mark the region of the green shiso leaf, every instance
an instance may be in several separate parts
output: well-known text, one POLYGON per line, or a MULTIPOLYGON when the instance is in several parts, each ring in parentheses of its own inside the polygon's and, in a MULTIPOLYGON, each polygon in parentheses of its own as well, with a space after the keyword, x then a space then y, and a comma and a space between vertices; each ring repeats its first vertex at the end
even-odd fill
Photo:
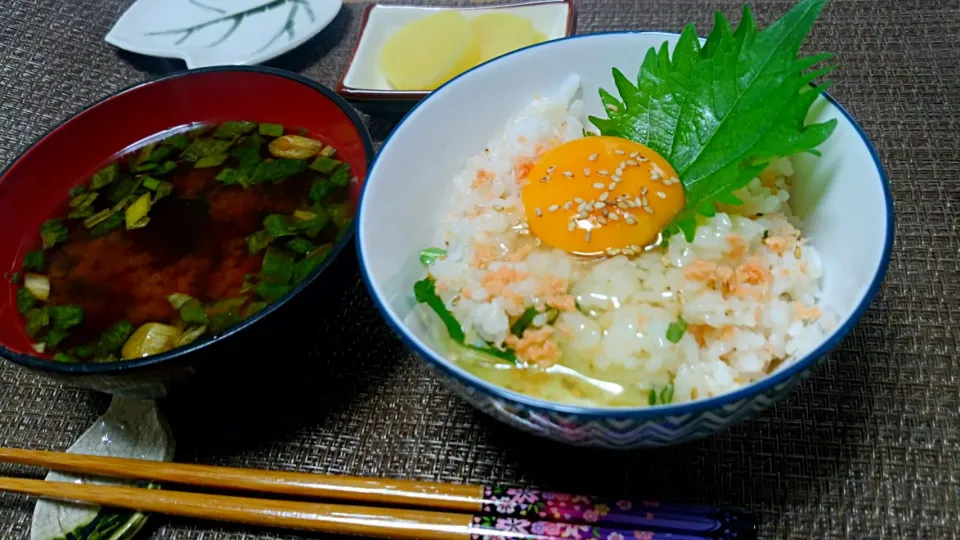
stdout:
POLYGON ((662 155, 676 170, 685 190, 686 205, 668 229, 668 233, 681 231, 691 241, 696 227, 695 215, 716 211, 713 202, 738 203, 732 192, 744 186, 775 158, 805 152, 817 154, 816 147, 825 141, 836 127, 836 120, 805 126, 805 119, 813 102, 828 85, 810 86, 815 79, 830 72, 835 67, 811 68, 833 56, 828 54, 798 57, 799 49, 827 0, 801 0, 791 11, 760 32, 748 6, 735 32, 721 13, 716 13, 715 26, 702 47, 692 24, 684 28, 671 57, 666 42, 658 50, 648 49, 635 83, 615 68, 613 74, 619 98, 604 89, 599 90, 608 118, 590 117, 602 135, 616 136, 642 143, 662 155))

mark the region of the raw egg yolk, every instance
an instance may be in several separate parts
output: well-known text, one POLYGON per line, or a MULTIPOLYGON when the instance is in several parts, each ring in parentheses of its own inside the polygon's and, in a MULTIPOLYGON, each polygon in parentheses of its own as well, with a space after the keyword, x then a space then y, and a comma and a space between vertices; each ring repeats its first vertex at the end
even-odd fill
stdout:
POLYGON ((604 136, 589 136, 559 145, 548 152, 529 171, 521 195, 532 234, 548 245, 576 254, 595 255, 637 252, 658 241, 661 232, 684 206, 683 188, 673 168, 663 157, 644 145, 621 138, 604 136))

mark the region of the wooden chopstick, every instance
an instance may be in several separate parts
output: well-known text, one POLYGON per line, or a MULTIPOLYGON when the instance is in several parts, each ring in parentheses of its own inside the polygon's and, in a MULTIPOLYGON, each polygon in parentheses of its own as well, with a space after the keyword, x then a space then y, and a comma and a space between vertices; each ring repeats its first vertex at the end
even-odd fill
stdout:
POLYGON ((423 508, 418 510, 290 501, 124 487, 0 478, 0 490, 32 495, 188 517, 334 533, 359 534, 384 538, 463 539, 478 538, 512 538, 535 540, 574 537, 629 538, 748 539, 756 536, 757 518, 749 512, 703 506, 673 505, 647 501, 627 501, 515 488, 477 486, 197 465, 0 447, 0 461, 47 468, 78 474, 304 497, 423 508), (530 533, 522 533, 514 527, 526 527, 530 533))
MULTIPOLYGON (((463 540, 471 537, 471 515, 464 514, 402 509, 369 507, 262 499, 128 487, 99 485, 0 477, 0 490, 41 497, 185 517, 206 519, 243 524, 342 534, 349 534, 380 538, 415 538, 427 540, 463 540)), ((523 536, 505 536, 502 538, 523 538, 523 536)))
POLYGON ((172 483, 202 487, 316 498, 475 512, 479 511, 484 500, 482 487, 442 483, 343 476, 198 465, 10 448, 0 448, 0 461, 53 469, 70 473, 172 483))

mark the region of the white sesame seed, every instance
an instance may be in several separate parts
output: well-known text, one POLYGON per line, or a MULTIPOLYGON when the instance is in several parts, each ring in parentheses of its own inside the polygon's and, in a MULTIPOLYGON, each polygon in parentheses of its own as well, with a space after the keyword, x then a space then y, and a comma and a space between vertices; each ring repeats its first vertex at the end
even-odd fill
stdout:
POLYGON ((674 177, 672 177, 668 180, 670 180, 671 184, 676 184, 680 182, 678 178, 674 177))
POLYGON ((657 191, 657 196, 662 199, 664 199, 666 198, 666 194, 665 193, 661 191, 657 191))
POLYGON ((598 202, 593 205, 595 209, 600 209, 605 207, 605 203, 603 202, 598 202))
POLYGON ((614 190, 616 186, 616 183, 611 183, 607 185, 607 190, 610 191, 614 190))
POLYGON ((599 156, 599 154, 595 153, 588 156, 588 160, 592 162, 597 160, 599 156))
POLYGON ((542 217, 542 211, 540 207, 536 207, 535 209, 535 213, 537 216, 538 217, 542 217))
POLYGON ((611 177, 611 180, 616 183, 622 182, 622 177, 618 175, 615 175, 611 177))
POLYGON ((647 191, 648 193, 648 188, 645 186, 641 188, 640 193, 642 195, 646 195, 647 191))
POLYGON ((633 255, 635 252, 628 246, 626 247, 625 247, 621 250, 624 255, 633 255))
POLYGON ((591 238, 591 231, 589 230, 587 230, 584 238, 585 242, 590 242, 591 238))
POLYGON ((573 201, 577 203, 583 203, 584 201, 582 198, 578 197, 574 197, 573 201))
POLYGON ((588 168, 584 168, 584 175, 588 177, 590 176, 591 172, 592 171, 588 168))
POLYGON ((621 149, 615 149, 614 152, 615 154, 619 155, 623 155, 626 153, 621 149))
POLYGON ((622 160, 618 166, 618 168, 623 169, 627 166, 627 162, 622 160))
POLYGON ((636 158, 639 154, 639 152, 634 151, 629 154, 629 157, 634 158, 636 158))
POLYGON ((596 182, 598 183, 594 183, 592 186, 597 189, 602 189, 606 186, 601 182, 596 182))
POLYGON ((502 212, 504 209, 505 208, 501 205, 493 205, 493 209, 498 212, 502 212))
POLYGON ((609 171, 605 169, 602 169, 597 171, 599 175, 609 175, 609 171))
POLYGON ((578 217, 581 219, 585 219, 590 215, 585 211, 581 211, 578 213, 578 217))
POLYGON ((618 110, 618 109, 615 105, 611 104, 609 104, 605 107, 609 110, 613 112, 617 112, 618 110))
POLYGON ((541 184, 542 183, 548 183, 550 180, 550 178, 546 176, 540 179, 541 184))
POLYGON ((633 215, 628 212, 624 212, 624 217, 625 221, 629 224, 635 224, 636 222, 635 217, 634 219, 633 215))
POLYGON ((563 209, 569 211, 572 207, 572 201, 568 201, 563 205, 563 209))
POLYGON ((638 162, 635 162, 637 161, 631 159, 631 160, 626 161, 626 165, 634 167, 638 166, 638 162))
POLYGON ((647 206, 645 206, 644 205, 643 210, 650 214, 653 214, 654 212, 654 211, 651 207, 647 206))
POLYGON ((554 212, 558 210, 559 210, 560 206, 555 204, 548 207, 548 211, 550 212, 554 212))
POLYGON ((638 162, 644 163, 650 161, 646 158, 641 156, 636 158, 638 162))
POLYGON ((633 203, 637 206, 644 206, 644 205, 641 198, 639 197, 635 197, 633 203))
POLYGON ((576 223, 572 221, 568 224, 568 231, 569 231, 573 232, 576 227, 576 223))
POLYGON ((609 195, 609 192, 605 192, 601 194, 599 198, 599 201, 604 202, 608 199, 609 195))
POLYGON ((607 222, 606 218, 602 216, 598 216, 596 219, 598 224, 603 225, 605 225, 607 222))
POLYGON ((614 248, 609 248, 609 247, 604 251, 609 255, 614 255, 614 248))
POLYGON ((651 171, 650 175, 652 180, 658 180, 663 177, 663 171, 655 164, 651 164, 651 171))
POLYGON ((619 216, 615 213, 609 213, 607 216, 610 220, 617 221, 619 220, 619 216))
POLYGON ((614 173, 614 175, 618 176, 622 176, 624 173, 624 169, 622 168, 617 168, 614 173))
POLYGON ((623 202, 618 202, 617 205, 617 207, 623 210, 625 210, 629 207, 623 202))
POLYGON ((609 211, 607 208, 603 208, 602 210, 601 208, 601 214, 606 217, 607 216, 609 215, 609 211))
POLYGON ((566 171, 563 173, 565 177, 570 178, 572 178, 574 175, 575 174, 571 171, 566 171))
POLYGON ((550 166, 549 168, 548 166, 547 172, 548 174, 554 172, 555 170, 555 166, 550 166))

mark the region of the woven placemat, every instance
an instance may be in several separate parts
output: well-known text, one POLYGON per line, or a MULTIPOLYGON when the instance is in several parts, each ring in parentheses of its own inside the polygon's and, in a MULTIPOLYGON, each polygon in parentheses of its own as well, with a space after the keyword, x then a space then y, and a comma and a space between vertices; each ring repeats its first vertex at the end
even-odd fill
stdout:
MULTIPOLYGON (((960 529, 960 363, 957 352, 960 321, 960 56, 955 41, 960 32, 960 4, 955 0, 833 0, 816 26, 809 48, 836 51, 840 67, 832 93, 862 125, 877 147, 893 187, 897 217, 897 238, 887 280, 872 307, 827 363, 785 401, 758 418, 719 436, 660 451, 610 453, 571 449, 534 439, 483 417, 451 395, 400 344, 380 318, 361 283, 352 248, 333 267, 341 286, 314 290, 310 302, 324 307, 294 341, 256 351, 264 360, 258 386, 227 383, 201 398, 165 404, 177 435, 180 461, 280 469, 478 483, 511 483, 587 492, 603 492, 747 507, 763 515, 763 538, 958 538, 960 529)), ((77 2, 2 0, 0 4, 0 166, 5 166, 34 139, 86 105, 118 89, 184 65, 117 52, 101 40, 129 2, 108 0, 77 2)), ((107 406, 107 397, 64 387, 5 364, 0 366, 0 445, 64 450, 107 406)), ((709 29, 714 8, 738 18, 739 0, 580 0, 578 32, 620 29, 679 30, 692 15, 701 29, 709 29)), ((350 1, 329 28, 295 52, 271 63, 333 86, 355 41, 363 4, 350 1)), ((297 538, 301 535, 156 517, 145 537, 170 539, 297 538)), ((28 539, 32 500, 0 495, 0 539, 28 539)), ((761 23, 786 11, 790 1, 752 1, 761 23)), ((372 120, 371 131, 381 141, 392 126, 372 120)), ((39 477, 39 472, 0 466, 0 474, 18 473, 39 477)))

